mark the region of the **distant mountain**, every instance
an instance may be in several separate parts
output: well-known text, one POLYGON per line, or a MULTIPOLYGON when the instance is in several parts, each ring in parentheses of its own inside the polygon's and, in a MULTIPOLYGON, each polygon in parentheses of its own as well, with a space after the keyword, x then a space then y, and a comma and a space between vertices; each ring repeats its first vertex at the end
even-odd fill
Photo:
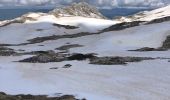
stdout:
POLYGON ((170 5, 167 5, 167 6, 160 8, 150 11, 143 11, 136 14, 125 17, 120 17, 115 20, 117 20, 126 22, 141 21, 148 21, 146 22, 151 21, 157 19, 163 18, 167 19, 167 17, 170 17, 170 12, 169 8, 170 10, 170 5))
POLYGON ((50 14, 52 14, 56 16, 56 17, 61 16, 79 16, 83 17, 96 18, 106 18, 97 10, 98 9, 92 6, 87 3, 83 2, 79 2, 81 3, 74 3, 70 6, 65 7, 61 8, 57 9, 59 8, 53 10, 53 11, 50 12, 50 14))

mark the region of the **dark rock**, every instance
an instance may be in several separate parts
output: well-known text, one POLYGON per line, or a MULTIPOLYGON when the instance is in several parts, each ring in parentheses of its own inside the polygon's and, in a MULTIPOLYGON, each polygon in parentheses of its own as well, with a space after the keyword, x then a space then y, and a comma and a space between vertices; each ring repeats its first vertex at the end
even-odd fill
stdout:
POLYGON ((28 40, 30 42, 28 43, 16 44, 19 45, 23 45, 32 44, 44 42, 44 41, 55 40, 67 38, 75 38, 89 35, 97 34, 99 33, 92 33, 84 32, 80 32, 82 33, 73 34, 59 35, 55 35, 42 37, 38 37, 28 40))
POLYGON ((84 60, 89 59, 95 57, 94 54, 84 54, 77 53, 73 54, 70 56, 66 58, 69 60, 84 60))
POLYGON ((51 67, 53 68, 49 68, 52 69, 58 69, 58 67, 51 67))
POLYGON ((63 25, 54 23, 53 26, 56 26, 60 28, 62 27, 66 29, 75 29, 79 28, 79 27, 67 25, 63 25))
POLYGON ((36 31, 43 31, 45 29, 36 29, 36 31))
POLYGON ((127 50, 130 51, 137 51, 141 52, 150 51, 165 51, 165 49, 161 48, 155 48, 146 47, 142 48, 134 50, 127 50))
POLYGON ((163 44, 161 48, 166 49, 170 49, 170 34, 169 37, 168 35, 166 39, 163 43, 163 44))
POLYGON ((122 30, 128 28, 136 26, 138 26, 143 23, 145 22, 141 21, 134 21, 132 22, 125 22, 113 25, 101 31, 102 32, 116 31, 122 30))
POLYGON ((95 57, 90 59, 90 64, 105 65, 124 65, 128 63, 126 62, 139 62, 143 60, 151 60, 154 58, 140 57, 95 57))
POLYGON ((37 45, 40 46, 45 46, 43 45, 37 45))
POLYGON ((2 92, 0 94, 0 100, 79 100, 77 99, 72 95, 65 95, 58 97, 48 97, 45 95, 29 95, 31 94, 25 95, 22 94, 18 95, 8 95, 2 92))
MULTIPOLYGON (((90 54, 83 54, 79 53, 71 54, 64 54, 56 53, 52 51, 39 51, 35 53, 37 55, 35 56, 18 61, 21 62, 38 63, 42 63, 55 62, 70 61, 75 60, 81 61, 79 60, 90 60, 90 64, 105 65, 123 65, 128 63, 129 62, 139 62, 145 60, 151 60, 155 58, 143 57, 98 57, 94 55, 97 55, 92 53, 90 54)), ((66 65, 62 67, 65 68, 69 68, 73 65, 67 64, 66 65)), ((49 68, 52 69, 57 69, 57 67, 52 67, 54 68, 49 68)), ((158 59, 160 59, 159 57, 158 59)))
POLYGON ((51 55, 55 54, 55 52, 51 50, 47 51, 37 51, 27 52, 21 53, 24 54, 35 55, 46 54, 51 55))
POLYGON ((0 47, 0 50, 2 51, 5 50, 3 51, 8 51, 13 50, 13 49, 5 47, 0 47))
POLYGON ((75 44, 67 44, 69 45, 65 45, 55 49, 60 50, 67 50, 67 51, 72 48, 83 47, 83 45, 75 44))
POLYGON ((64 61, 65 58, 63 57, 58 56, 54 55, 53 55, 39 54, 41 55, 30 57, 32 58, 23 59, 25 60, 21 60, 18 62, 25 62, 38 63, 42 63, 55 62, 59 62, 64 61))
POLYGON ((167 37, 165 41, 164 41, 162 46, 158 48, 154 48, 146 47, 134 50, 127 50, 130 51, 142 51, 140 52, 147 51, 165 51, 170 49, 170 35, 168 36, 167 37))
POLYGON ((96 57, 92 59, 90 59, 90 64, 94 64, 103 65, 116 65, 123 64, 127 64, 122 58, 116 57, 115 58, 111 57, 96 57))
POLYGON ((26 51, 22 49, 18 49, 20 50, 16 50, 19 51, 26 51))
POLYGON ((70 95, 63 95, 65 96, 61 96, 58 100, 76 100, 74 96, 70 95))
POLYGON ((145 24, 149 24, 160 23, 167 21, 170 21, 170 16, 166 16, 166 17, 155 19, 145 24))
POLYGON ((1 46, 0 49, 0 56, 9 56, 17 54, 14 50, 6 47, 1 46))
POLYGON ((23 59, 25 60, 21 60, 18 62, 26 62, 37 63, 41 63, 56 62, 60 62, 66 60, 66 57, 65 56, 67 55, 56 53, 53 51, 38 51, 36 52, 32 52, 29 54, 33 53, 31 54, 35 54, 37 55, 29 58, 23 59))
POLYGON ((135 51, 154 51, 156 49, 154 48, 145 47, 140 49, 134 50, 135 51))
POLYGON ((63 68, 69 68, 73 65, 69 64, 67 64, 62 67, 63 68))
POLYGON ((0 92, 0 95, 6 95, 6 93, 2 92, 0 92))

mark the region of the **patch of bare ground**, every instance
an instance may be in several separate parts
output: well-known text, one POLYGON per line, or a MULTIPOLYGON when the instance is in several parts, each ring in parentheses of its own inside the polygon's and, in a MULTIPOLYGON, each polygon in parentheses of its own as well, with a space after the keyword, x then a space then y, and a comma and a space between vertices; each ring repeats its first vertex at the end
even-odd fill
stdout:
POLYGON ((66 44, 68 45, 64 45, 60 47, 56 48, 56 50, 60 50, 63 51, 63 50, 67 51, 72 48, 83 47, 83 45, 75 44, 66 44))
POLYGON ((67 25, 63 25, 54 23, 53 26, 58 26, 56 27, 62 28, 62 27, 66 29, 75 29, 79 28, 79 27, 67 25))
POLYGON ((13 50, 13 49, 2 46, 0 46, 0 56, 10 56, 18 54, 13 50))
MULTIPOLYGON (((85 60, 89 60, 90 64, 103 65, 123 65, 128 63, 129 62, 139 62, 145 60, 152 60, 156 58, 146 57, 119 57, 115 56, 117 57, 112 56, 108 57, 97 57, 96 54, 91 53, 87 54, 73 53, 75 54, 67 54, 57 53, 50 51, 51 52, 43 51, 45 52, 35 53, 36 55, 32 57, 21 60, 18 62, 22 62, 37 63, 43 63, 54 62, 71 61, 76 60, 80 61, 85 60)), ((70 64, 69 67, 71 66, 70 64)), ((67 65, 66 67, 68 67, 67 65)))
POLYGON ((29 95, 31 94, 26 95, 22 94, 16 95, 9 95, 3 92, 0 92, 0 100, 87 100, 85 99, 77 99, 72 95, 65 95, 58 97, 49 97, 46 95, 29 95))

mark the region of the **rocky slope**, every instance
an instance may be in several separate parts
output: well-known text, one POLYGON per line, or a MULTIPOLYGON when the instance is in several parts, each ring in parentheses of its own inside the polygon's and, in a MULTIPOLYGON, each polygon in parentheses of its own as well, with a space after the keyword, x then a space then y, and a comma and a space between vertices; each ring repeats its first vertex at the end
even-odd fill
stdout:
POLYGON ((148 21, 146 22, 151 21, 157 19, 164 18, 165 17, 169 17, 170 15, 170 10, 169 12, 170 6, 170 5, 167 5, 167 6, 160 8, 150 11, 143 11, 136 14, 125 17, 120 17, 115 19, 117 20, 125 22, 142 21, 148 21))
POLYGON ((62 16, 79 16, 93 18, 100 18, 102 19, 107 17, 105 17, 94 7, 90 5, 85 2, 81 2, 79 3, 75 3, 70 6, 57 9, 55 9, 49 13, 55 15, 56 17, 60 16, 64 17, 62 16))

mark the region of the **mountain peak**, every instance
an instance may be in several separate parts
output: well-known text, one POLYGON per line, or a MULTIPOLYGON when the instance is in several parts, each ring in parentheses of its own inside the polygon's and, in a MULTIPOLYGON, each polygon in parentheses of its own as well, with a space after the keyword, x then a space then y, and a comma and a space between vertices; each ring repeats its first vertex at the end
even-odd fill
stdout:
POLYGON ((58 17, 61 16, 61 17, 66 16, 79 16, 93 18, 99 18, 104 19, 102 18, 106 19, 105 18, 97 9, 97 8, 94 7, 85 2, 82 2, 78 3, 74 3, 69 6, 57 9, 55 9, 52 11, 50 13, 58 17))

